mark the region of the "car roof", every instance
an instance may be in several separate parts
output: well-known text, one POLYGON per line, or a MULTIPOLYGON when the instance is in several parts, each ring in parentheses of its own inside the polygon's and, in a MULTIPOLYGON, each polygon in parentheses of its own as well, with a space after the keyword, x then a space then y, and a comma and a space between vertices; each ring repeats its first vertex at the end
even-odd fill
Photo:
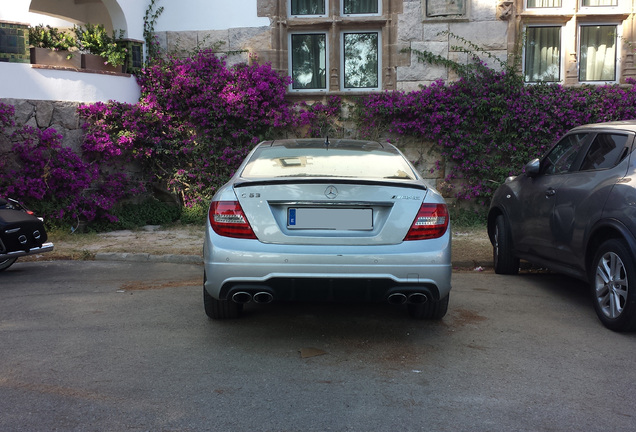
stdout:
POLYGON ((636 120, 625 120, 621 121, 617 121, 598 123, 589 124, 578 126, 570 130, 570 132, 576 132, 582 130, 598 130, 603 129, 608 130, 617 130, 635 132, 636 134, 636 120))
POLYGON ((319 138, 305 138, 301 139, 284 139, 262 142, 259 146, 284 147, 292 149, 295 148, 324 148, 326 145, 331 148, 370 150, 395 150, 394 146, 388 143, 380 143, 376 141, 347 139, 319 138))

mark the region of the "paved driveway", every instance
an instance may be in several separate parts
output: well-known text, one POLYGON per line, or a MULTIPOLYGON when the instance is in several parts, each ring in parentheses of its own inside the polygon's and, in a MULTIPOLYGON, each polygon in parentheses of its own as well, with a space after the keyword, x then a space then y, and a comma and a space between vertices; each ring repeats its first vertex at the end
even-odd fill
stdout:
POLYGON ((201 267, 193 264, 56 261, 17 264, 0 276, 0 430, 13 431, 413 431, 623 431, 636 429, 636 335, 611 333, 599 324, 582 284, 562 276, 539 274, 505 277, 487 273, 455 273, 449 314, 441 323, 419 322, 408 319, 405 312, 386 305, 323 305, 308 304, 251 306, 241 321, 209 322, 202 309, 201 267))

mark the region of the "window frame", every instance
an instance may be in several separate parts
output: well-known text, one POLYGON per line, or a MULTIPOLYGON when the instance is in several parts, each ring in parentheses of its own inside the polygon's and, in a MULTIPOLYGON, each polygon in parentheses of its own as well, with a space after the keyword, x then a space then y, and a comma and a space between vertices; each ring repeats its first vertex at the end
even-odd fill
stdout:
POLYGON ((614 22, 607 22, 581 21, 577 23, 577 43, 576 47, 577 59, 577 82, 592 85, 603 85, 607 83, 615 84, 620 82, 621 62, 621 50, 622 50, 620 34, 622 34, 622 24, 614 22), (612 26, 616 28, 616 33, 614 55, 614 80, 583 80, 581 76, 581 60, 582 56, 581 41, 582 27, 593 27, 596 26, 612 26))
POLYGON ((593 13, 597 13, 601 11, 606 11, 615 9, 619 7, 620 0, 615 0, 616 4, 610 5, 600 5, 596 6, 590 5, 585 5, 583 4, 585 0, 578 0, 578 4, 579 10, 583 12, 583 11, 593 13))
POLYGON ((303 15, 296 15, 292 14, 292 0, 287 0, 287 5, 288 17, 301 19, 308 18, 327 18, 329 15, 330 6, 329 1, 331 0, 321 0, 324 5, 325 14, 303 15))
POLYGON ((378 12, 376 13, 356 13, 346 14, 344 11, 344 0, 340 0, 340 10, 339 12, 341 17, 362 17, 377 16, 381 16, 382 14, 382 0, 376 0, 377 2, 377 8, 378 12))
POLYGON ((324 93, 329 91, 329 77, 330 63, 329 65, 330 40, 328 31, 291 31, 287 33, 288 45, 288 72, 290 77, 292 77, 292 81, 288 87, 288 91, 294 93, 305 92, 317 92, 324 93), (325 89, 307 88, 294 88, 293 77, 293 61, 292 38, 295 35, 325 35, 325 89))
POLYGON ((340 50, 340 62, 339 85, 341 91, 346 92, 372 92, 381 91, 382 87, 382 31, 377 29, 352 29, 350 30, 341 30, 339 36, 340 42, 339 46, 340 50), (345 51, 344 40, 345 34, 359 34, 361 33, 369 34, 373 33, 378 35, 377 43, 378 61, 377 67, 378 87, 351 88, 345 88, 345 51))
POLYGON ((525 44, 523 45, 522 62, 522 74, 525 84, 552 83, 563 83, 565 75, 564 60, 564 43, 563 39, 564 25, 552 23, 545 23, 533 22, 524 26, 524 34, 525 44), (528 40, 527 35, 527 30, 530 28, 558 28, 559 30, 559 77, 558 81, 541 81, 539 80, 525 81, 527 64, 526 58, 528 40))
POLYGON ((561 5, 559 6, 529 6, 529 0, 525 0, 524 2, 524 6, 525 10, 534 11, 555 10, 559 9, 563 9, 563 2, 568 0, 561 0, 561 5))

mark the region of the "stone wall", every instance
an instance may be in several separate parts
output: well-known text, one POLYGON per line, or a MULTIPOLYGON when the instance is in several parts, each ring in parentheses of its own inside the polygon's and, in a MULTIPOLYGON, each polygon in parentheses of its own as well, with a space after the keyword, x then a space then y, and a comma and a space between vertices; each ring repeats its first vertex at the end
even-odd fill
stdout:
MULTIPOLYGON (((390 46, 393 53, 388 68, 397 72, 395 89, 407 91, 417 90, 421 85, 428 85, 437 80, 452 80, 457 78, 444 67, 421 63, 415 54, 402 53, 404 49, 432 52, 450 60, 465 64, 473 60, 462 49, 462 43, 448 34, 456 35, 480 47, 488 53, 480 56, 481 60, 494 67, 498 67, 495 58, 505 62, 509 55, 508 22, 498 16, 499 4, 491 0, 466 0, 466 12, 459 16, 425 17, 426 0, 402 0, 401 6, 394 0, 391 4, 390 14, 394 27, 390 33, 396 37, 385 49, 390 46)), ((198 48, 216 47, 219 52, 230 53, 229 63, 249 60, 249 54, 257 55, 260 61, 269 62, 277 69, 287 70, 286 38, 279 28, 286 25, 280 17, 270 16, 272 24, 268 27, 234 28, 224 30, 202 31, 158 32, 157 38, 163 52, 186 53, 198 48)), ((272 0, 259 0, 261 14, 277 12, 276 2, 272 0)))
MULTIPOLYGON (((403 12, 398 19, 398 42, 404 48, 430 52, 465 65, 470 61, 469 55, 457 47, 464 48, 462 43, 450 35, 456 35, 478 46, 494 57, 504 62, 508 59, 508 23, 497 18, 498 4, 491 0, 477 0, 467 1, 465 15, 455 17, 442 17, 426 18, 424 9, 426 0, 403 0, 403 12)), ((445 68, 419 62, 416 55, 412 54, 409 66, 397 66, 397 89, 405 91, 417 90, 421 85, 429 85, 436 80, 453 80, 457 78, 445 68)), ((487 55, 482 55, 480 59, 493 67, 499 66, 487 55)))
POLYGON ((41 129, 54 128, 57 132, 63 136, 63 141, 64 145, 73 149, 78 152, 83 141, 84 133, 80 119, 77 110, 79 103, 71 102, 26 100, 18 99, 6 99, 0 99, 3 104, 13 105, 15 108, 15 128, 8 130, 5 134, 0 136, 0 155, 10 151, 11 145, 8 138, 13 131, 25 125, 41 129))
MULTIPOLYGON (((15 127, 7 130, 4 134, 0 134, 0 157, 9 159, 12 143, 9 136, 15 131, 25 125, 35 128, 44 129, 52 128, 62 135, 62 144, 73 149, 76 153, 81 154, 81 146, 85 133, 82 127, 83 122, 77 112, 78 103, 53 101, 42 101, 0 98, 0 102, 15 106, 15 127)), ((381 133, 372 138, 379 141, 388 140, 396 144, 410 161, 414 164, 422 176, 441 192, 445 192, 446 188, 444 178, 448 169, 438 149, 430 143, 409 137, 399 139, 381 133), (441 170, 437 168, 437 163, 442 159, 441 170)), ((341 135, 347 138, 356 138, 355 130, 350 127, 343 127, 341 135)), ((135 176, 139 174, 137 166, 130 166, 131 173, 135 176)))

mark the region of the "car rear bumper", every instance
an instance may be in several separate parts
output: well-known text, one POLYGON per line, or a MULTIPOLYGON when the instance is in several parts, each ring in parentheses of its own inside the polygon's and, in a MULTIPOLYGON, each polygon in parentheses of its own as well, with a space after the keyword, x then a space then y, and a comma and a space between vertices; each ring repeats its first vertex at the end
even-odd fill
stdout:
POLYGON ((254 240, 236 240, 226 242, 221 238, 213 243, 208 234, 204 247, 204 263, 206 276, 205 289, 212 297, 223 300, 230 299, 238 292, 247 293, 251 297, 259 293, 269 293, 272 298, 282 300, 315 300, 382 301, 390 298, 408 300, 412 294, 420 293, 435 301, 446 296, 451 289, 451 257, 450 234, 439 239, 407 242, 397 245, 349 246, 284 245, 264 244, 254 240), (232 244, 232 249, 226 248, 228 242, 232 244))

